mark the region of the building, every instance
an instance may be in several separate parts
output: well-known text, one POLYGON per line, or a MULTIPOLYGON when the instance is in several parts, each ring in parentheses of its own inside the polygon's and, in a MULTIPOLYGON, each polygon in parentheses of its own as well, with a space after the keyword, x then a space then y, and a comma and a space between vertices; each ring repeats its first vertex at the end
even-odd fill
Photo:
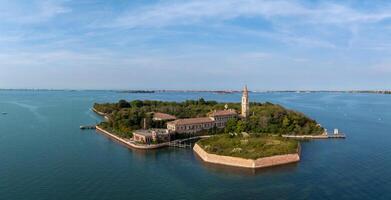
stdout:
POLYGON ((169 121, 174 120, 177 118, 174 116, 169 114, 158 112, 153 112, 153 120, 156 121, 169 121))
MULTIPOLYGON (((234 119, 238 117, 238 113, 233 109, 228 109, 228 105, 225 105, 225 110, 215 110, 209 113, 207 117, 190 118, 182 119, 176 119, 176 117, 165 113, 155 112, 153 114, 153 121, 160 121, 163 123, 167 122, 167 129, 147 129, 146 120, 144 118, 144 129, 135 131, 133 133, 133 140, 137 142, 148 144, 165 142, 169 141, 172 133, 176 133, 180 134, 187 133, 196 133, 204 130, 208 130, 214 128, 224 128, 230 119, 234 119)), ((245 118, 249 116, 249 105, 248 90, 246 85, 243 90, 242 100, 241 105, 241 117, 245 118)))
POLYGON ((209 114, 209 118, 210 116, 215 122, 215 126, 218 128, 223 128, 225 127, 227 122, 229 119, 233 119, 237 117, 237 115, 238 115, 236 111, 232 109, 228 109, 224 110, 216 110, 209 114))
MULTIPOLYGON (((194 118, 182 119, 178 119, 167 123, 167 130, 171 133, 173 132, 181 134, 182 133, 195 133, 203 130, 207 130, 215 127, 220 128, 225 128, 226 124, 229 119, 233 119, 238 117, 238 113, 232 109, 228 109, 228 106, 226 105, 224 110, 216 110, 210 113, 209 113, 208 117, 194 118)), ((249 114, 249 103, 247 86, 244 86, 241 106, 242 110, 241 115, 245 119, 249 114)))
POLYGON ((137 130, 133 132, 133 139, 134 141, 146 144, 157 143, 166 142, 170 140, 170 134, 167 129, 140 129, 142 130, 137 130))
MULTIPOLYGON (((225 127, 228 120, 238 117, 238 115, 236 111, 232 109, 228 109, 226 105, 226 110, 216 110, 209 114, 208 117, 194 118, 182 119, 178 119, 167 123, 167 129, 169 132, 182 133, 195 133, 204 130, 210 129, 214 127, 221 128, 225 127)), ((249 114, 249 105, 248 90, 246 85, 243 90, 242 101, 241 106, 242 110, 241 115, 245 119, 249 114)))
POLYGON ((214 127, 215 125, 215 121, 210 117, 199 117, 201 118, 196 118, 178 119, 167 123, 167 130, 168 128, 169 132, 182 133, 195 133, 204 130, 210 129, 214 127))
POLYGON ((247 118, 249 114, 249 101, 247 85, 246 85, 243 90, 241 106, 241 115, 243 118, 247 118))

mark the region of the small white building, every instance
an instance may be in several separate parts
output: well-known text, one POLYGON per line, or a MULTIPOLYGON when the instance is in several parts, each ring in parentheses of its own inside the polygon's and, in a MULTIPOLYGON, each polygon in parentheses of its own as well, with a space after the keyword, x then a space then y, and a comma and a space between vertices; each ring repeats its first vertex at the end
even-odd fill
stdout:
POLYGON ((170 140, 170 134, 168 130, 166 129, 140 129, 142 130, 137 130, 133 132, 133 140, 137 142, 148 144, 153 143, 166 142, 170 140))

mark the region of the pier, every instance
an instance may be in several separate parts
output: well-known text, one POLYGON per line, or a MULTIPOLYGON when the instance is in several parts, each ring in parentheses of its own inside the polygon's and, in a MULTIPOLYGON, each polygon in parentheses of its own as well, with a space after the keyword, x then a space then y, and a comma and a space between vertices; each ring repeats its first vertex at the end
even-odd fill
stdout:
POLYGON ((334 134, 332 135, 331 135, 326 136, 330 139, 342 139, 346 138, 345 134, 334 134))
POLYGON ((168 142, 168 146, 170 147, 183 148, 192 148, 192 144, 191 143, 189 144, 182 143, 178 141, 171 141, 173 142, 168 142))
POLYGON ((327 134, 324 134, 320 135, 282 135, 282 137, 296 139, 344 139, 347 137, 343 134, 335 134, 331 135, 327 134))
POLYGON ((189 148, 191 149, 193 145, 193 143, 187 144, 183 143, 188 141, 195 140, 204 138, 208 138, 212 136, 208 135, 205 135, 203 136, 197 136, 184 139, 178 140, 176 140, 168 142, 168 146, 170 147, 185 148, 189 148))
POLYGON ((333 134, 329 134, 326 129, 324 134, 318 135, 283 135, 281 136, 286 138, 303 139, 345 139, 346 137, 346 135, 342 133, 340 133, 338 129, 334 129, 334 130, 333 134))
POLYGON ((96 126, 94 125, 82 125, 81 124, 80 129, 84 130, 91 129, 96 129, 96 126))

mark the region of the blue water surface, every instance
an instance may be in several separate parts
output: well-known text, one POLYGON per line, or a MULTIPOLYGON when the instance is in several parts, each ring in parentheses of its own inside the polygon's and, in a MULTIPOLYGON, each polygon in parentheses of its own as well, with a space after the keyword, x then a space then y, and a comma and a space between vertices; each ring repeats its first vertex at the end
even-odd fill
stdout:
POLYGON ((108 102, 122 100, 145 99, 179 101, 202 98, 209 100, 232 102, 240 102, 240 94, 218 94, 198 92, 184 93, 179 92, 142 94, 118 93, 114 91, 12 91, 2 90, 0 94, 0 111, 9 114, 0 116, 0 199, 24 200, 23 199, 55 200, 143 199, 314 199, 391 199, 391 111, 391 95, 332 93, 250 93, 251 101, 278 103, 288 108, 300 111, 313 118, 330 130, 337 127, 348 135, 346 140, 321 140, 302 143, 302 160, 296 164, 254 171, 212 166, 204 164, 188 149, 177 149, 171 148, 154 151, 141 151, 129 149, 94 131, 79 131, 79 125, 98 123, 101 119, 89 110, 94 102, 108 102))

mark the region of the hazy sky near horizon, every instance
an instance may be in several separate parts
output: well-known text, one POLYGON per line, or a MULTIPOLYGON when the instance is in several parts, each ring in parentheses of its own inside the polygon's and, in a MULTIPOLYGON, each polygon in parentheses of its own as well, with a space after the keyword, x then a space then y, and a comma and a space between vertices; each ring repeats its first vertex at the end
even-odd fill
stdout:
POLYGON ((391 1, 371 0, 324 1, 320 0, 193 0, 184 1, 172 0, 159 1, 151 0, 145 1, 137 0, 121 1, 99 0, 0 0, 0 88, 96 89, 239 89, 246 83, 252 89, 263 90, 308 89, 391 89, 391 1))

